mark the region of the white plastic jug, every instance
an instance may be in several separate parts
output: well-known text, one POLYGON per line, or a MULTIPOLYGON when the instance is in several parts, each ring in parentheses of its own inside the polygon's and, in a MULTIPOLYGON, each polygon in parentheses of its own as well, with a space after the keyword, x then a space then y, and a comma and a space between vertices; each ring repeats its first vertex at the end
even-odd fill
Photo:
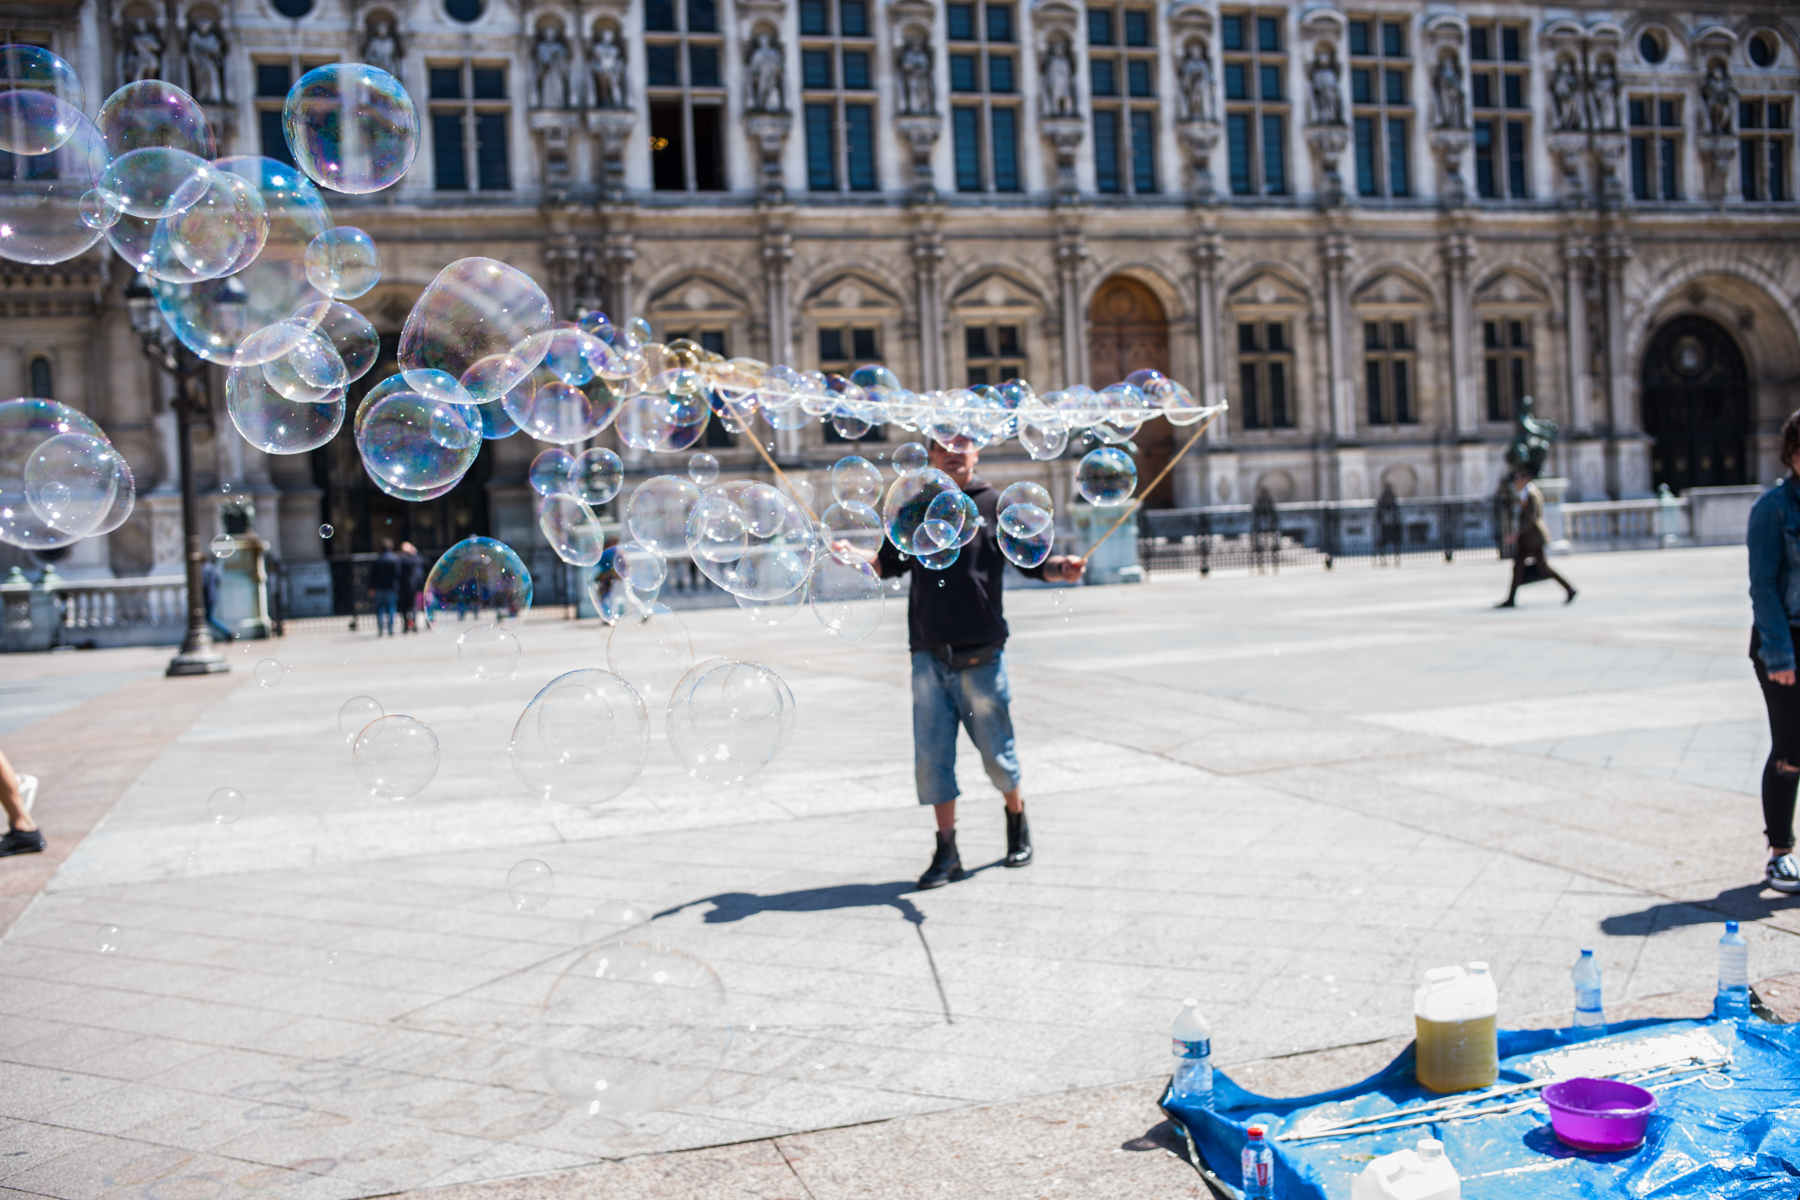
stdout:
POLYGON ((1422 1086, 1438 1092, 1455 1092, 1493 1085, 1498 1073, 1496 1017, 1497 993, 1485 962, 1471 962, 1466 970, 1457 966, 1429 970, 1415 996, 1417 1079, 1422 1086))
POLYGON ((1368 1164, 1353 1183, 1352 1200, 1461 1200, 1460 1179, 1454 1167, 1444 1155, 1442 1142, 1427 1138, 1419 1141, 1416 1150, 1404 1150, 1378 1158, 1368 1164))

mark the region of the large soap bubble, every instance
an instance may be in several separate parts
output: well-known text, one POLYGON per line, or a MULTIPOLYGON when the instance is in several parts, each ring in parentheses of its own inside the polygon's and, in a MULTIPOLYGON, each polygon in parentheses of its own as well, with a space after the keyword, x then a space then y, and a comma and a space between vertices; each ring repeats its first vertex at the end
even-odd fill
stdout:
POLYGON ((662 703, 693 664, 695 656, 689 631, 678 615, 662 603, 649 603, 621 615, 612 628, 607 645, 607 664, 612 671, 629 682, 637 693, 655 703, 662 703))
POLYGON ((60 57, 39 47, 20 44, 0 45, 0 150, 19 155, 37 155, 59 147, 74 130, 68 112, 82 113, 85 102, 84 89, 74 69, 60 57))
POLYGON ((37 512, 28 499, 26 474, 33 455, 50 439, 73 432, 104 442, 105 435, 98 425, 82 413, 53 401, 21 398, 0 403, 0 541, 34 551, 70 545, 86 534, 85 530, 72 532, 57 528, 37 512))
POLYGON ((599 521, 590 507, 576 496, 566 493, 554 493, 539 500, 538 515, 540 529, 551 548, 563 562, 578 566, 593 566, 598 562, 605 547, 605 537, 599 521))
POLYGON ((459 636, 469 625, 487 623, 514 628, 531 606, 532 580, 522 560, 504 543, 485 537, 469 537, 454 545, 442 555, 425 579, 424 609, 432 630, 453 638, 459 636))
POLYGON ((616 624, 628 614, 644 615, 659 591, 667 572, 666 560, 654 551, 636 542, 622 542, 606 548, 587 584, 588 595, 599 617, 609 624, 616 624))
POLYGON ((941 496, 962 493, 954 482, 946 473, 930 467, 923 467, 902 476, 891 485, 883 505, 882 518, 889 540, 904 553, 916 555, 928 554, 941 550, 942 546, 927 533, 927 540, 933 543, 922 547, 915 544, 915 538, 926 521, 932 505, 941 496))
POLYGON ((623 483, 624 471, 623 464, 618 455, 606 447, 591 447, 574 460, 571 473, 572 493, 591 506, 604 505, 617 495, 623 483))
POLYGON ((515 774, 533 795, 573 805, 592 805, 611 800, 629 788, 643 768, 648 752, 648 714, 642 699, 621 677, 600 669, 582 669, 563 674, 546 685, 524 709, 513 731, 509 752, 515 774))
MULTIPOLYGON (((536 440, 565 445, 587 440, 605 429, 619 411, 619 396, 597 379, 584 387, 566 382, 551 371, 541 367, 529 372, 502 397, 501 402, 513 421, 536 440)), ((511 361, 512 355, 502 355, 497 359, 502 362, 511 361)))
POLYGON ((537 453, 528 469, 527 480, 534 492, 543 497, 573 492, 575 486, 572 477, 575 457, 559 447, 552 447, 537 453))
POLYGON ((97 186, 109 203, 127 215, 156 219, 181 211, 196 202, 212 184, 213 172, 205 160, 187 151, 171 148, 148 147, 128 152, 112 160, 101 174, 97 186))
POLYGON ((41 265, 65 261, 85 252, 104 236, 104 226, 96 227, 83 219, 83 199, 95 190, 109 162, 101 135, 89 119, 76 112, 68 133, 57 147, 37 155, 7 154, 0 156, 0 257, 24 263, 41 265))
POLYGON ((708 489, 692 509, 686 524, 685 544, 698 568, 711 580, 734 595, 765 602, 803 587, 823 547, 817 528, 793 498, 766 483, 733 480, 708 489))
POLYGON ((651 478, 636 488, 626 508, 626 524, 634 539, 665 557, 680 553, 687 548, 689 519, 701 496, 701 489, 690 480, 680 476, 662 475, 651 478))
POLYGON ((117 89, 102 105, 95 119, 111 156, 118 158, 140 149, 159 148, 179 150, 209 160, 216 154, 213 135, 201 106, 183 89, 158 79, 132 81, 117 89))
POLYGON ((336 436, 345 418, 347 405, 342 388, 327 391, 315 401, 299 402, 286 398, 270 386, 260 366, 236 366, 226 376, 227 410, 234 426, 247 442, 269 454, 301 454, 325 445, 336 436))
POLYGON ((344 226, 323 231, 309 244, 303 259, 308 279, 317 290, 336 300, 354 299, 365 294, 380 281, 382 268, 380 252, 373 239, 361 229, 344 226))
POLYGON ((383 397, 362 417, 354 434, 365 468, 377 483, 414 490, 435 488, 462 478, 481 449, 480 431, 465 408, 403 390, 383 397))
POLYGON ((162 256, 154 252, 166 241, 167 251, 194 276, 192 280, 180 280, 164 272, 154 272, 158 278, 180 283, 216 277, 250 264, 260 252, 268 235, 267 206, 259 190, 242 177, 215 168, 208 172, 207 189, 195 202, 163 220, 153 241, 153 261, 162 256))
POLYGON ((1054 519, 1051 511, 1034 503, 1022 502, 1009 505, 999 512, 996 536, 1003 555, 1020 568, 1036 567, 1046 560, 1052 547, 1054 535, 1054 519))
POLYGON ((872 561, 878 554, 884 539, 884 531, 881 516, 870 505, 852 500, 833 504, 821 515, 820 522, 829 543, 828 548, 832 554, 847 562, 872 561))
POLYGON ((615 1117, 671 1109, 699 1093, 716 1072, 730 1044, 732 1032, 723 985, 711 968, 697 958, 666 946, 629 938, 596 946, 572 963, 546 995, 537 1032, 542 1068, 550 1088, 590 1116, 615 1117))
POLYGON ((445 267, 415 302, 400 335, 398 361, 404 370, 427 369, 444 371, 460 380, 477 403, 499 399, 530 375, 545 349, 541 344, 524 345, 533 335, 549 330, 555 318, 548 296, 530 277, 518 269, 489 258, 472 257, 458 260, 445 267))
POLYGON ((728 658, 703 661, 684 674, 674 688, 668 704, 667 738, 677 762, 695 778, 724 787, 741 783, 755 775, 780 752, 791 736, 797 714, 792 695, 779 675, 760 663, 728 658))
POLYGON ((405 799, 422 791, 434 778, 440 762, 440 746, 435 734, 423 723, 406 715, 390 715, 373 720, 360 731, 353 744, 352 754, 353 766, 359 781, 376 797, 391 800, 405 799))
POLYGON ((357 310, 338 301, 322 300, 301 306, 291 319, 308 325, 328 339, 342 361, 347 382, 359 379, 371 369, 379 356, 380 338, 372 323, 357 310))
POLYGON ((1097 507, 1121 506, 1130 499, 1137 483, 1137 468, 1130 456, 1115 446, 1103 446, 1088 453, 1079 463, 1076 474, 1076 488, 1084 498, 1097 507))
POLYGON ((879 576, 868 561, 847 561, 832 554, 820 559, 808 586, 808 598, 816 617, 826 629, 849 640, 864 640, 878 628, 882 617, 884 593, 879 576))
POLYGON ((59 532, 89 536, 112 509, 123 472, 123 459, 106 439, 86 432, 73 431, 50 437, 29 454, 23 474, 25 497, 32 511, 51 528, 59 532))
POLYGON ((417 153, 420 129, 418 115, 411 99, 398 80, 384 70, 365 64, 333 63, 310 70, 290 89, 283 110, 284 131, 296 163, 312 180, 335 191, 354 194, 373 193, 394 184, 405 174, 417 153))
POLYGON ((840 459, 831 469, 831 484, 834 499, 839 502, 854 502, 870 506, 880 501, 882 490, 882 478, 879 469, 862 457, 853 455, 840 459))

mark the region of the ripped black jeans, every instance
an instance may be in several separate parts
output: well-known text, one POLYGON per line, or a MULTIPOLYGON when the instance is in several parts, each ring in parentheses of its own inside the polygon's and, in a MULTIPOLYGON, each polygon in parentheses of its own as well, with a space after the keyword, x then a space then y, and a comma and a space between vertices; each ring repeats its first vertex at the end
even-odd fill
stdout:
MULTIPOLYGON (((1797 787, 1800 783, 1800 682, 1790 685, 1775 684, 1768 679, 1766 670, 1759 656, 1760 637, 1753 628, 1750 654, 1764 698, 1770 727, 1772 747, 1762 775, 1761 790, 1766 836, 1772 849, 1786 852, 1795 845, 1794 823, 1797 787), (1777 764, 1786 764, 1787 770, 1779 769, 1777 764)), ((1794 627, 1795 644, 1800 645, 1800 627, 1794 627)))

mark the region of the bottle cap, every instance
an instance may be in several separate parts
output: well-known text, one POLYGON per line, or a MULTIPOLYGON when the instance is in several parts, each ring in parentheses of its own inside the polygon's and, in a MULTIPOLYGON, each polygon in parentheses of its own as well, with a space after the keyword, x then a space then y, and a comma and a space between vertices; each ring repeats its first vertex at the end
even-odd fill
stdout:
POLYGON ((1250 1141, 1255 1142, 1260 1142, 1264 1140, 1265 1134, 1264 1128, 1260 1125, 1250 1125, 1247 1130, 1247 1136, 1250 1141))
POLYGON ((1182 1001, 1183 1008, 1198 1008, 1198 1001, 1194 998, 1187 998, 1182 1001))
POLYGON ((1590 949, 1582 949, 1580 952, 1581 957, 1585 958, 1589 958, 1593 956, 1593 951, 1590 949))
POLYGON ((1729 934, 1734 934, 1739 932, 1739 923, 1733 919, 1726 922, 1726 932, 1729 934))
POLYGON ((1473 961, 1468 964, 1469 973, 1473 975, 1484 975, 1488 973, 1489 968, 1488 963, 1481 961, 1473 961))
POLYGON ((1429 1138, 1423 1138, 1417 1144, 1417 1154, 1423 1161, 1431 1161, 1443 1157, 1443 1145, 1441 1141, 1429 1138))

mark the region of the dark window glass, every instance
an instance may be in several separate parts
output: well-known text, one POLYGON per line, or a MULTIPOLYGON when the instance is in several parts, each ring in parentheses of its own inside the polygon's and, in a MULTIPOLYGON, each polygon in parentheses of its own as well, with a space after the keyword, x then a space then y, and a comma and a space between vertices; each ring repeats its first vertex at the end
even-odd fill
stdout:
POLYGON ((1478 195, 1487 198, 1493 198, 1497 196, 1492 154, 1494 139, 1494 121, 1474 122, 1474 142, 1476 153, 1476 174, 1478 195))
POLYGON ((1786 184, 1786 170, 1784 156, 1784 143, 1770 140, 1767 144, 1768 159, 1769 199, 1775 201, 1784 201, 1788 199, 1786 184))
POLYGON ((1508 26, 1501 29, 1502 55, 1503 60, 1509 62, 1516 62, 1523 61, 1520 43, 1520 30, 1515 26, 1508 26))
POLYGON ((1491 82, 1491 76, 1485 73, 1476 73, 1471 76, 1472 104, 1478 108, 1485 108, 1492 107, 1491 82))
POLYGON ((975 9, 973 4, 950 4, 947 9, 948 37, 952 40, 976 40, 975 23, 975 9))
POLYGON ((507 127, 509 114, 502 113, 479 113, 475 114, 478 181, 481 190, 508 190, 510 186, 507 127))
MULTIPOLYGON (((1659 140, 1662 199, 1678 199, 1677 180, 1676 145, 1672 139, 1659 140)), ((1779 144, 1774 145, 1774 153, 1779 153, 1779 144)))
POLYGON ((1250 123, 1248 114, 1230 113, 1227 117, 1227 132, 1230 187, 1233 194, 1247 195, 1252 193, 1250 170, 1250 123))
POLYGON ((1017 160, 1017 111, 1011 108, 997 107, 991 111, 994 188, 998 191, 1013 192, 1020 190, 1017 160))
POLYGON ((1147 46, 1151 45, 1149 13, 1139 10, 1131 10, 1124 13, 1124 23, 1125 41, 1128 46, 1147 46))
POLYGON ((1383 22, 1382 29, 1383 54, 1390 57, 1404 57, 1406 53, 1405 44, 1405 26, 1395 22, 1383 22))
POLYGON ((1515 109, 1524 108, 1523 91, 1523 77, 1515 73, 1507 73, 1504 78, 1505 107, 1515 109))
POLYGON ((263 110, 258 113, 262 155, 290 167, 295 165, 285 134, 282 110, 263 110))
POLYGON ((479 19, 482 12, 482 7, 479 0, 446 0, 445 11, 452 19, 465 23, 470 23, 479 19))
POLYGON ((432 121, 435 186, 437 190, 466 190, 468 186, 463 117, 459 114, 433 114, 432 121))
POLYGON ((1388 121, 1388 158, 1389 194, 1397 198, 1410 195, 1409 162, 1407 139, 1407 126, 1405 120, 1391 117, 1388 121))
POLYGON ((716 105, 694 106, 692 114, 694 151, 695 187, 703 191, 726 190, 723 155, 722 108, 716 105))
POLYGON ((840 31, 844 37, 865 37, 869 33, 867 0, 840 0, 839 9, 840 31))
MULTIPOLYGON (((1114 25, 1112 12, 1104 10, 1090 10, 1088 14, 1088 34, 1091 45, 1114 45, 1114 25)), ((1241 21, 1241 18, 1226 17, 1225 22, 1241 21)))
POLYGON ((1740 174, 1740 185, 1743 197, 1748 200, 1758 199, 1757 188, 1756 152, 1757 142, 1751 139, 1743 139, 1740 144, 1739 160, 1740 174))
POLYGON ((1225 68, 1225 87, 1227 99, 1249 99, 1247 85, 1246 65, 1239 63, 1226 63, 1225 68))
POLYGON ((1655 34, 1647 32, 1640 36, 1638 45, 1641 57, 1648 63, 1657 64, 1663 61, 1666 52, 1663 43, 1655 34))
POLYGON ((48 359, 43 357, 34 357, 29 364, 30 394, 34 398, 54 399, 51 365, 48 359))
POLYGON ((985 367, 970 367, 967 372, 967 382, 969 386, 986 385, 990 384, 990 371, 985 367))
POLYGON ((1398 359, 1391 362, 1392 374, 1392 387, 1396 422, 1404 424, 1416 423, 1416 418, 1411 401, 1408 360, 1398 359))
POLYGON ((1393 349, 1402 350, 1411 348, 1410 337, 1407 325, 1401 323, 1392 323, 1391 328, 1391 344, 1393 349))
POLYGON ((1514 348, 1528 348, 1530 344, 1528 336, 1528 329, 1525 323, 1521 321, 1510 321, 1509 325, 1510 345, 1514 348))
POLYGON ((1370 53, 1370 23, 1366 21, 1354 21, 1349 23, 1349 37, 1350 53, 1357 55, 1366 55, 1370 53))
POLYGON ((1131 117, 1133 189, 1140 194, 1153 194, 1157 189, 1155 162, 1155 139, 1154 114, 1147 112, 1132 112, 1131 117))
POLYGON ((646 31, 661 32, 675 31, 677 27, 673 0, 645 0, 645 27, 646 31))
POLYGON ((1648 161, 1651 138, 1633 138, 1631 146, 1631 173, 1633 193, 1634 197, 1641 200, 1651 199, 1649 165, 1648 161))
POLYGON ((496 67, 476 67, 472 69, 473 98, 479 100, 497 100, 506 98, 505 69, 496 67))
POLYGON ((680 86, 679 72, 678 45, 646 45, 646 77, 649 86, 680 86))
POLYGON ((1761 105, 1753 101, 1744 101, 1739 103, 1739 123, 1741 129, 1761 129, 1761 105))
POLYGON ((852 329, 852 341, 853 357, 861 362, 871 362, 879 359, 875 329, 869 328, 852 329))
POLYGON ((1281 352, 1287 349, 1285 334, 1285 326, 1275 323, 1271 323, 1266 326, 1266 347, 1271 352, 1281 352))
POLYGON ((965 345, 966 357, 972 359, 989 357, 991 353, 988 328, 984 326, 970 326, 965 328, 965 345))
POLYGON ((1090 69, 1093 94, 1097 96, 1110 96, 1118 94, 1115 74, 1115 64, 1111 59, 1090 59, 1090 69))
POLYGON ((1628 120, 1631 125, 1638 126, 1644 126, 1650 123, 1647 116, 1648 104, 1645 100, 1631 99, 1628 103, 1628 120))
POLYGON ((848 181, 850 189, 856 191, 873 191, 876 187, 873 142, 873 107, 865 104, 845 105, 845 125, 848 181))
POLYGON ((1280 428, 1291 427, 1293 423, 1291 415, 1288 410, 1288 400, 1285 371, 1285 363, 1277 361, 1268 363, 1269 418, 1271 427, 1280 428))
POLYGON ((800 22, 800 30, 803 35, 816 36, 830 35, 829 11, 826 0, 800 0, 799 12, 800 22))
POLYGON ((976 56, 971 54, 954 54, 949 57, 951 90, 957 92, 975 92, 980 90, 976 56))
POLYGON ((1500 383, 1500 359, 1496 357, 1488 357, 1485 361, 1485 377, 1488 421, 1502 421, 1508 419, 1507 407, 1500 383))
POLYGON ((462 99, 462 71, 460 67, 429 67, 428 72, 428 89, 430 99, 462 99))
POLYGON ((1264 161, 1264 192, 1271 195, 1283 194, 1287 191, 1285 172, 1285 139, 1283 135, 1283 119, 1277 115, 1263 115, 1261 133, 1264 161))
POLYGON ((1483 339, 1485 348, 1501 348, 1503 344, 1500 337, 1498 322, 1483 322, 1483 339))
POLYGON ((1658 123, 1664 127, 1673 128, 1679 125, 1677 114, 1677 104, 1672 100, 1658 100, 1658 123))
POLYGON ((1384 412, 1382 380, 1382 363, 1376 359, 1366 360, 1365 382, 1366 386, 1367 415, 1370 424, 1378 424, 1384 422, 1384 412))
POLYGON ((1365 349, 1380 349, 1385 348, 1383 326, 1378 322, 1365 322, 1365 349))
POLYGON ((1008 357, 1018 356, 1020 352, 1019 339, 1019 329, 1015 326, 1003 326, 996 327, 995 334, 998 355, 1008 357))
POLYGON ((1376 169, 1375 124, 1374 118, 1358 116, 1354 120, 1357 189, 1361 196, 1377 196, 1376 169))
POLYGON ((691 33, 713 33, 718 31, 715 0, 687 0, 687 31, 691 33))
POLYGON ((1748 50, 1750 58, 1754 65, 1761 67, 1770 67, 1776 62, 1776 49, 1774 41, 1769 35, 1760 33, 1751 38, 1748 50))
POLYGON ((1134 59, 1127 63, 1129 95, 1146 98, 1153 95, 1151 64, 1148 60, 1134 59))
POLYGON ((720 87, 719 54, 719 47, 711 44, 691 43, 689 49, 690 85, 697 87, 720 87))
POLYGON ((1282 98, 1281 86, 1282 80, 1281 69, 1274 65, 1262 65, 1259 69, 1259 88, 1260 98, 1264 100, 1278 100, 1282 98))
POLYGON ((987 40, 995 42, 1011 42, 1013 38, 1013 10, 1010 5, 988 3, 986 7, 986 24, 987 40))
POLYGON ((871 85, 869 52, 845 50, 843 54, 843 79, 845 88, 851 90, 869 90, 871 85))
POLYGON ((257 96, 266 97, 285 97, 291 87, 292 73, 289 63, 256 63, 255 70, 257 96))
POLYGON ((1243 423, 1245 428, 1263 428, 1264 424, 1259 397, 1257 370, 1253 364, 1245 363, 1240 366, 1240 391, 1239 402, 1243 412, 1243 423))
POLYGON ((836 329, 819 329, 818 334, 819 358, 821 363, 842 361, 846 359, 843 342, 843 331, 836 329))
POLYGON ((653 186, 655 190, 686 190, 685 176, 682 124, 682 105, 666 102, 650 104, 650 128, 652 143, 653 186))
POLYGON ((1400 105, 1408 104, 1405 73, 1399 70, 1388 70, 1384 72, 1386 103, 1400 105))
POLYGON ((832 84, 831 56, 829 50, 813 49, 804 49, 802 53, 802 74, 803 86, 807 88, 830 88, 832 84))
POLYGON ((1095 138, 1094 147, 1097 190, 1104 193, 1116 193, 1122 190, 1119 166, 1119 113, 1111 110, 1101 110, 1094 113, 1095 138))
POLYGON ((312 0, 274 0, 273 6, 281 15, 297 20, 309 14, 313 8, 312 0))
POLYGON ((809 188, 816 190, 836 190, 835 153, 833 142, 833 110, 831 105, 807 103, 804 108, 805 144, 809 188))
POLYGON ((1226 15, 1221 18, 1221 38, 1224 49, 1238 51, 1246 49, 1244 30, 1244 17, 1236 15, 1226 15))
POLYGON ((1251 323, 1239 323, 1238 328, 1238 342, 1239 350, 1252 352, 1259 349, 1258 326, 1251 323))
MULTIPOLYGON (((1768 107, 1769 129, 1788 129, 1787 105, 1783 103, 1771 101, 1768 107)), ((1665 123, 1673 125, 1677 122, 1670 121, 1665 123)))
POLYGON ((1490 32, 1486 26, 1477 26, 1470 29, 1470 58, 1475 61, 1491 61, 1490 32))
POLYGON ((1523 356, 1512 356, 1509 360, 1513 397, 1522 397, 1529 393, 1526 384, 1526 364, 1523 356))
POLYGON ((1279 19, 1273 16, 1258 16, 1256 20, 1257 36, 1257 47, 1259 51, 1273 52, 1281 50, 1279 19))
POLYGON ((1009 55, 989 55, 987 60, 988 70, 988 90, 993 93, 1010 94, 1015 90, 1014 77, 1014 59, 1009 55))
POLYGON ((1366 68, 1354 68, 1351 72, 1351 82, 1352 98, 1354 103, 1373 103, 1372 72, 1366 68))
POLYGON ((956 185, 959 191, 982 191, 980 131, 980 108, 958 107, 953 110, 953 132, 956 185))
POLYGON ((1507 169, 1510 194, 1514 199, 1527 197, 1526 174, 1525 127, 1522 122, 1508 121, 1507 126, 1507 169))

